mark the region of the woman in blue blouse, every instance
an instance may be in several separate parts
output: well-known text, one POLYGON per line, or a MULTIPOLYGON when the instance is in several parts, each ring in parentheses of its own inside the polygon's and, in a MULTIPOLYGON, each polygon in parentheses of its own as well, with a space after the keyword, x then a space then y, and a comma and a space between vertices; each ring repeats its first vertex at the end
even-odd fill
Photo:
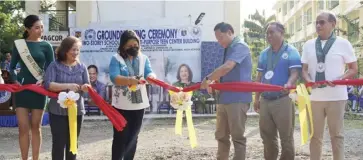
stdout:
POLYGON ((155 78, 155 75, 152 70, 148 57, 140 53, 140 42, 139 38, 134 31, 127 30, 122 33, 120 40, 120 43, 117 54, 112 57, 109 67, 110 74, 110 78, 114 85, 112 89, 112 105, 125 117, 127 124, 123 131, 119 132, 114 128, 114 132, 112 148, 112 160, 118 160, 122 159, 127 160, 133 160, 136 150, 138 135, 140 131, 145 109, 149 107, 149 101, 148 99, 145 85, 140 83, 140 80, 149 78, 155 78), (133 85, 137 85, 137 90, 132 90, 128 87, 133 85))
MULTIPOLYGON (((57 61, 52 62, 49 66, 46 71, 44 82, 44 87, 48 90, 53 92, 72 91, 80 93, 80 97, 77 101, 77 136, 79 136, 81 126, 83 119, 83 115, 85 114, 83 93, 88 91, 87 87, 88 87, 90 83, 88 71, 86 66, 79 62, 79 57, 81 44, 80 40, 75 37, 70 36, 64 39, 61 44, 57 49, 57 61)), ((51 98, 48 105, 49 113, 50 124, 52 136, 52 160, 63 160, 65 155, 65 160, 75 160, 77 155, 73 155, 70 151, 69 130, 68 114, 67 109, 60 107, 60 104, 57 103, 57 98, 51 98)))

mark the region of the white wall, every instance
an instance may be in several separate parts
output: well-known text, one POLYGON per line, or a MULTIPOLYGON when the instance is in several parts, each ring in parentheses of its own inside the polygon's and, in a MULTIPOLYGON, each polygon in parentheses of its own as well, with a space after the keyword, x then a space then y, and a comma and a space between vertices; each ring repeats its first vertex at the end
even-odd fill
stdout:
POLYGON ((92 1, 76 1, 76 26, 79 27, 87 27, 90 22, 92 22, 92 13, 93 9, 92 8, 92 1))
POLYGON ((223 1, 202 2, 192 1, 184 1, 178 2, 172 1, 166 3, 166 16, 169 17, 188 17, 189 20, 186 25, 190 25, 190 21, 193 26, 195 21, 198 17, 201 12, 202 12, 206 13, 201 23, 202 31, 202 40, 207 41, 215 41, 215 38, 213 30, 215 25, 218 23, 223 21, 224 15, 224 8, 223 1), (190 15, 190 19, 188 16, 190 15))
POLYGON ((40 6, 40 2, 39 0, 35 0, 33 1, 26 1, 25 6, 25 11, 27 15, 33 14, 37 15, 39 14, 40 6))
POLYGON ((159 1, 92 1, 92 22, 96 22, 100 19, 101 22, 114 21, 131 20, 140 19, 138 20, 153 18, 157 17, 160 18, 162 14, 162 4, 165 2, 159 1), (98 13, 100 16, 100 18, 98 18, 98 13), (97 9, 99 9, 99 12, 97 12, 97 9))
POLYGON ((105 26, 112 24, 118 23, 123 26, 135 26, 158 25, 167 26, 174 25, 188 25, 193 24, 201 12, 207 13, 201 23, 203 33, 202 41, 215 41, 213 30, 214 26, 218 23, 224 21, 232 24, 236 33, 240 33, 241 23, 240 1, 160 1, 82 1, 82 6, 77 0, 77 27, 88 27, 87 20, 91 22, 92 25, 105 26), (91 7, 83 10, 79 8, 87 8, 83 6, 91 6, 91 7))
MULTIPOLYGON (((161 1, 76 1, 76 27, 86 27, 91 23, 101 23, 102 25, 107 24, 110 22, 117 22, 123 25, 128 26, 162 25, 164 26, 177 25, 188 25, 193 24, 201 12, 207 13, 200 24, 203 32, 202 37, 202 41, 216 41, 213 33, 213 29, 216 24, 223 21, 230 23, 234 28, 236 33, 239 34, 240 32, 242 21, 242 16, 240 11, 240 7, 242 4, 241 0, 231 1, 169 1, 163 0, 161 1)), ((26 12, 29 14, 39 14, 40 4, 39 0, 26 2, 26 12)), ((57 2, 57 9, 64 9, 63 2, 57 2)))

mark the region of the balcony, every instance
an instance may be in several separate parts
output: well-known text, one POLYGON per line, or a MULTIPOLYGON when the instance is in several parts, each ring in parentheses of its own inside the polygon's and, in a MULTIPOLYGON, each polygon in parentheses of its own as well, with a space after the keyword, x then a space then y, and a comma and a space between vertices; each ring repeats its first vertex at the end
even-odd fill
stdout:
POLYGON ((69 31, 70 26, 75 26, 75 18, 72 18, 72 14, 73 15, 77 12, 74 10, 40 10, 39 13, 45 15, 47 15, 47 20, 43 20, 49 24, 43 24, 46 25, 47 25, 49 31, 69 31))

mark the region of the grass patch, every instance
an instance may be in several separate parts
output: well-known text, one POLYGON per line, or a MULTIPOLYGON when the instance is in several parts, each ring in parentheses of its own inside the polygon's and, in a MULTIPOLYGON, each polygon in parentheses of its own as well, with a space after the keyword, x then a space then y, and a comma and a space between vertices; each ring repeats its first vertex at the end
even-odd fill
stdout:
POLYGON ((361 115, 349 113, 346 113, 345 116, 345 120, 344 122, 345 128, 350 129, 363 129, 363 116, 361 115))
POLYGON ((349 129, 363 129, 363 120, 347 120, 347 118, 344 122, 344 126, 345 124, 344 128, 349 129))

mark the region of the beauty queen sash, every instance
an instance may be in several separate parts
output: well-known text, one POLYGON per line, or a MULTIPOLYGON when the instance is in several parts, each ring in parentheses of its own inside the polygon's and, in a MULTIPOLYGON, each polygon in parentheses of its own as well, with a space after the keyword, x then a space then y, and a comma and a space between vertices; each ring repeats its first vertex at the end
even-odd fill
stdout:
POLYGON ((24 63, 27 67, 35 79, 36 78, 38 81, 38 83, 42 82, 43 80, 44 71, 40 68, 31 55, 28 47, 25 40, 23 39, 19 39, 14 41, 15 43, 15 45, 18 51, 20 56, 24 63))

